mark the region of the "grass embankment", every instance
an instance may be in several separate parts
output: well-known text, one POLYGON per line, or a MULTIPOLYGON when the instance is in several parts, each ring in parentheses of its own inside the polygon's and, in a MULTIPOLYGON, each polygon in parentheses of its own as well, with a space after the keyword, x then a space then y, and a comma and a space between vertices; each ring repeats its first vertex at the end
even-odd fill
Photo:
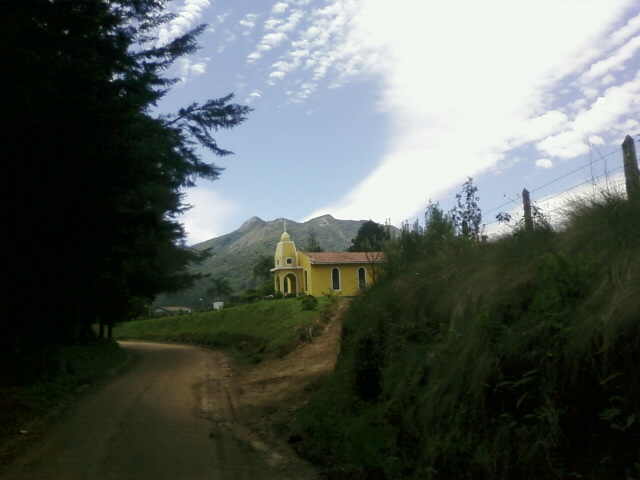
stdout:
POLYGON ((268 300, 221 310, 180 316, 133 321, 121 324, 114 329, 114 338, 122 340, 144 340, 185 343, 209 347, 236 347, 241 350, 254 361, 259 361, 261 354, 285 355, 315 332, 327 310, 329 301, 325 298, 319 299, 319 308, 314 310, 303 310, 302 302, 294 297, 290 299, 268 300))
POLYGON ((571 205, 565 228, 556 232, 544 227, 528 233, 521 229, 496 241, 472 244, 455 237, 430 236, 429 224, 424 233, 405 232, 388 253, 387 277, 352 302, 343 320, 343 339, 336 372, 324 385, 313 402, 298 414, 299 452, 326 466, 329 478, 422 479, 640 479, 640 205, 627 202, 621 195, 605 193, 571 205))
POLYGON ((34 433, 30 430, 38 420, 43 420, 76 395, 80 389, 104 377, 107 371, 123 363, 126 359, 126 354, 112 341, 97 341, 88 345, 80 346, 50 346, 46 350, 22 359, 19 370, 3 376, 0 385, 0 461, 4 461, 11 457, 16 438, 34 433))

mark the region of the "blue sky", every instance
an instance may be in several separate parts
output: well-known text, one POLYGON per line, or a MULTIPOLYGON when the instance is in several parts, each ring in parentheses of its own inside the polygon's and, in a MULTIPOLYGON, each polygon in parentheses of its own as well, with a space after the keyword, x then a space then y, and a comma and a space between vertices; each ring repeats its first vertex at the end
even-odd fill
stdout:
POLYGON ((620 145, 625 135, 640 136, 640 2, 636 0, 467 0, 430 2, 423 0, 177 0, 169 6, 179 17, 158 31, 162 43, 203 22, 210 26, 200 37, 201 51, 177 63, 167 75, 182 78, 158 107, 164 113, 192 103, 235 93, 237 102, 255 108, 244 125, 216 134, 220 146, 236 153, 223 159, 203 152, 204 158, 226 169, 216 182, 202 182, 187 192, 186 201, 195 207, 182 217, 192 244, 233 231, 253 215, 269 221, 280 217, 301 221, 328 213, 339 219, 370 219, 395 225, 421 218, 430 198, 449 211, 466 177, 473 177, 484 212, 503 206, 484 217, 490 231, 495 231, 494 215, 499 211, 516 212, 523 187, 532 191, 532 199, 558 221, 564 197, 593 188, 592 179, 614 183, 620 181, 620 145))

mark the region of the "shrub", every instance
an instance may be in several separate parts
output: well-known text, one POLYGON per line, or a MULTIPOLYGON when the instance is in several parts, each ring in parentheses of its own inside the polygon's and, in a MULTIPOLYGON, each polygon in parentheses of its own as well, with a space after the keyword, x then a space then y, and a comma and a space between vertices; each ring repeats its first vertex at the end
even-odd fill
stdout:
POLYGON ((302 308, 304 310, 313 310, 317 308, 318 306, 318 299, 313 296, 309 295, 305 295, 301 298, 302 308))

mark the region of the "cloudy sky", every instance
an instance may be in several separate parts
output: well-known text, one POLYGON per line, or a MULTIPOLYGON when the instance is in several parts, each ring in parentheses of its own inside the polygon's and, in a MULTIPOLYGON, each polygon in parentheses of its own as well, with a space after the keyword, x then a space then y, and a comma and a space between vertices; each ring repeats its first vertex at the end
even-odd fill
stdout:
POLYGON ((169 6, 179 16, 158 32, 162 43, 204 22, 209 28, 200 38, 201 51, 178 62, 169 74, 181 79, 158 109, 168 113, 190 103, 235 93, 237 102, 255 108, 244 125, 216 134, 219 145, 236 153, 223 159, 204 154, 206 159, 226 168, 219 180, 190 189, 185 200, 195 207, 183 217, 191 244, 231 232, 253 215, 269 221, 280 217, 301 221, 328 213, 339 219, 371 219, 398 225, 421 218, 430 198, 449 211, 466 177, 474 177, 488 229, 495 229, 494 214, 516 210, 523 187, 552 214, 565 194, 591 188, 594 181, 619 181, 621 170, 620 145, 625 135, 640 136, 640 0, 457 0, 433 2, 422 0, 177 0, 169 6))

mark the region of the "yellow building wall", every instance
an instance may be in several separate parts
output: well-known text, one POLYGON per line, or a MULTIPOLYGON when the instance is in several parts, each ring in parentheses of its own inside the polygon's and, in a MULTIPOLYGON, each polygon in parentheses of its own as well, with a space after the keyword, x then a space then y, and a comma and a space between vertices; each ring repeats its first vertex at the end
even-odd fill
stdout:
POLYGON ((335 292, 341 296, 351 296, 355 295, 360 291, 358 287, 358 269, 362 267, 365 268, 366 274, 365 279, 368 286, 372 281, 372 274, 371 265, 367 263, 355 264, 310 264, 310 258, 303 254, 298 253, 299 266, 302 267, 301 282, 301 291, 310 295, 319 296, 332 292, 332 272, 333 268, 338 268, 340 275, 340 290, 335 292), (307 290, 304 289, 304 271, 308 272, 307 290))
POLYGON ((302 268, 301 275, 300 291, 307 294, 317 296, 311 293, 313 290, 313 280, 311 272, 312 267, 310 263, 310 258, 307 256, 298 252, 298 265, 302 268), (307 284, 305 289, 305 272, 307 272, 307 284))

